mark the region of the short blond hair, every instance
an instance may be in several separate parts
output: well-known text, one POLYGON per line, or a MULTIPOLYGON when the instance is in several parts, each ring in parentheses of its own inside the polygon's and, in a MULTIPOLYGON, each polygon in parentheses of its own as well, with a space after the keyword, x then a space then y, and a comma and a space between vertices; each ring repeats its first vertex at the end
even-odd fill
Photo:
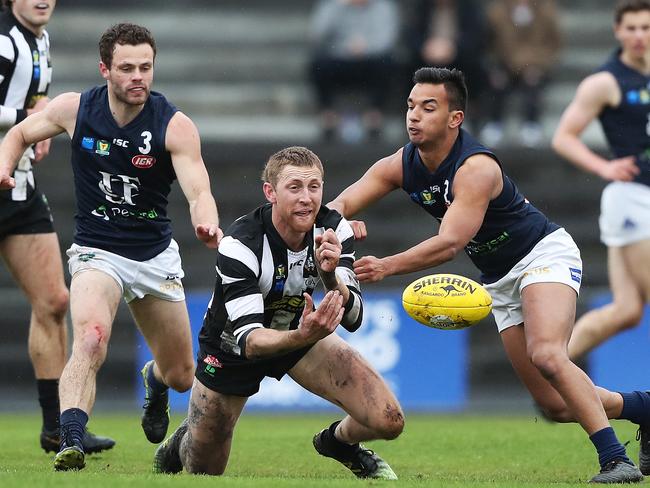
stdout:
POLYGON ((270 183, 274 188, 277 184, 279 175, 286 166, 311 167, 317 167, 323 179, 324 177, 324 170, 321 161, 315 153, 305 147, 299 146, 293 146, 280 150, 271 156, 265 165, 261 178, 263 182, 270 183))

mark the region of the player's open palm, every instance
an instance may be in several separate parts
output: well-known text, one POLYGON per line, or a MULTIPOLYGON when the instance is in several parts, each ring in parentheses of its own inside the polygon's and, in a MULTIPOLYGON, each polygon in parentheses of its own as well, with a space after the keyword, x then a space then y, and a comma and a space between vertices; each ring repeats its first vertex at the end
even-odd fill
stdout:
POLYGON ((341 321, 344 313, 343 300, 342 296, 338 290, 335 290, 327 292, 324 298, 317 308, 314 310, 313 299, 308 293, 304 293, 305 305, 298 330, 306 344, 312 344, 332 333, 341 321))

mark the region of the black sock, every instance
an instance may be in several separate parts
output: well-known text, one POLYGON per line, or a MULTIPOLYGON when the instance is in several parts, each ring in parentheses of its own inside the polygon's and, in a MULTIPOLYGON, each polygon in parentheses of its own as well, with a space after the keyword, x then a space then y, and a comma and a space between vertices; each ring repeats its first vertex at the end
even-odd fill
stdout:
POLYGON ((349 457, 353 455, 356 451, 359 445, 358 443, 351 445, 342 441, 338 440, 335 435, 336 428, 341 421, 336 421, 330 425, 329 430, 328 428, 329 434, 327 439, 329 446, 334 452, 337 456, 344 457, 349 457))
POLYGON ((59 408, 58 379, 37 379, 38 400, 42 410, 43 424, 43 429, 49 433, 56 432, 58 435, 59 427, 59 408))
POLYGON ((61 427, 61 447, 70 447, 73 445, 83 448, 82 440, 83 438, 88 420, 88 416, 83 410, 76 408, 72 408, 66 410, 61 413, 60 423, 61 427))

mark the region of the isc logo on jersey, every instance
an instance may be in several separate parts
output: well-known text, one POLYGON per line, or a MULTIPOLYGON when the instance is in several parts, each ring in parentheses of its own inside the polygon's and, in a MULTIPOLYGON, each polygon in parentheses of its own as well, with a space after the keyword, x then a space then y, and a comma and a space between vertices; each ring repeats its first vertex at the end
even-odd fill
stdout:
POLYGON ((133 156, 132 161, 133 165, 137 168, 142 169, 146 169, 150 168, 155 164, 156 160, 153 156, 140 154, 133 156))
POLYGON ((410 284, 403 291, 402 303, 405 310, 413 319, 427 326, 447 330, 461 329, 474 324, 487 316, 491 310, 492 300, 488 292, 478 283, 462 276, 451 274, 438 274, 421 277, 410 284))

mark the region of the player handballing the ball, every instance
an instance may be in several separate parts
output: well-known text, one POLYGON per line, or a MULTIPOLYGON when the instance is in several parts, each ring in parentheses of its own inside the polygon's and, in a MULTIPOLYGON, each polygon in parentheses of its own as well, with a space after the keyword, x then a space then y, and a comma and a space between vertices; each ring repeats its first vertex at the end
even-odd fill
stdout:
MULTIPOLYGON (((650 420, 650 395, 644 392, 621 394, 595 387, 587 375, 568 358, 567 345, 574 322, 577 296, 581 282, 582 266, 579 250, 569 234, 527 201, 504 172, 497 156, 462 129, 468 91, 461 71, 441 68, 421 68, 414 74, 414 85, 407 101, 406 123, 410 142, 393 154, 378 161, 356 182, 342 192, 330 205, 348 219, 392 191, 401 188, 419 205, 441 223, 438 234, 402 252, 382 258, 367 255, 354 263, 355 272, 362 282, 376 282, 388 276, 424 270, 451 260, 463 249, 481 272, 481 279, 493 299, 493 312, 507 354, 515 370, 535 400, 551 418, 559 422, 577 421, 588 434, 598 453, 601 470, 591 482, 640 482, 644 477, 631 460, 609 424, 608 418, 622 418, 641 424, 650 420)), ((355 238, 365 238, 367 229, 361 221, 355 224, 355 238)))

